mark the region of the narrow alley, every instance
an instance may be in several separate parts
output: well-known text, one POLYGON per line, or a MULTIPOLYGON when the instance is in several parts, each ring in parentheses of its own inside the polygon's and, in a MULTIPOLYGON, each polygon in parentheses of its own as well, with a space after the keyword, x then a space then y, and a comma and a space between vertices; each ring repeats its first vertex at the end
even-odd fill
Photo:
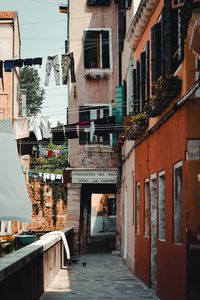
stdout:
POLYGON ((107 253, 101 253, 97 254, 91 254, 81 255, 77 257, 78 262, 61 269, 58 275, 39 300, 54 300, 75 299, 79 300, 102 299, 136 300, 153 299, 159 299, 153 295, 154 292, 147 287, 136 277, 130 273, 127 267, 123 263, 120 257, 107 253))

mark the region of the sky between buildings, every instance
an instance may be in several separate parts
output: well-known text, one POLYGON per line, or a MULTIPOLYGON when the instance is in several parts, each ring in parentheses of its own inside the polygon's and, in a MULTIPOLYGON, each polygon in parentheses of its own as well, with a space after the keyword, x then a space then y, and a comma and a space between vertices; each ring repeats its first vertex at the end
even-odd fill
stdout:
MULTIPOLYGON (((42 67, 36 66, 41 77, 41 85, 45 88, 46 98, 43 104, 42 115, 48 115, 53 123, 57 120, 66 121, 67 93, 67 86, 65 85, 56 86, 55 84, 53 70, 51 72, 50 82, 48 87, 44 86, 45 72, 45 66, 48 54, 49 56, 59 55, 59 60, 61 63, 61 54, 65 52, 65 41, 67 33, 67 19, 66 14, 59 13, 59 4, 62 2, 58 0, 0 0, 0 11, 13 10, 18 12, 19 21, 20 23, 21 45, 21 57, 26 58, 43 57, 43 62, 42 67)), ((63 0, 62 3, 66 3, 66 0, 63 0)))

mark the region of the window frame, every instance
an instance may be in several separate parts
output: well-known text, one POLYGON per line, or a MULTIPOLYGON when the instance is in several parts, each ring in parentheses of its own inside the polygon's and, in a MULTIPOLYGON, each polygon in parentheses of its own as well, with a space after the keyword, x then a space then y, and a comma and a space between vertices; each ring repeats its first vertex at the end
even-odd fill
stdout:
MULTIPOLYGON (((83 66, 86 73, 105 73, 109 73, 113 72, 113 68, 112 49, 112 28, 107 27, 103 28, 92 28, 88 27, 84 29, 83 40, 83 51, 85 50, 84 45, 84 41, 85 41, 84 37, 87 31, 100 31, 98 32, 104 31, 108 31, 109 35, 109 58, 110 68, 87 68, 86 69, 85 64, 83 60, 83 66)), ((101 52, 102 54, 102 44, 101 46, 101 52)), ((100 53, 101 62, 102 60, 102 58, 100 53)))
POLYGON ((183 220, 182 216, 183 204, 183 161, 179 161, 173 165, 173 243, 176 244, 182 245, 183 243, 183 220), (175 171, 180 168, 181 168, 182 172, 182 191, 181 214, 180 213, 181 223, 180 227, 181 229, 181 241, 177 241, 176 239, 175 232, 175 209, 176 193, 175 182, 176 180, 175 175, 175 171))
POLYGON ((165 241, 166 239, 166 179, 166 173, 164 169, 163 171, 159 172, 158 175, 158 239, 161 241, 165 241), (162 220, 161 219, 161 214, 160 212, 161 208, 160 206, 161 200, 164 204, 164 222, 163 220, 164 226, 164 239, 162 236, 162 238, 160 237, 161 235, 160 225, 162 220), (160 184, 161 178, 163 178, 164 176, 164 198, 161 199, 161 197, 160 184))

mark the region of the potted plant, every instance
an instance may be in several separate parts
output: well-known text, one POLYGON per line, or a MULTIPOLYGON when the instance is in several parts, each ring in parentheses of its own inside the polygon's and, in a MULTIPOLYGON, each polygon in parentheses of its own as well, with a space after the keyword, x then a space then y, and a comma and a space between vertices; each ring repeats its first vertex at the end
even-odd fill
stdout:
POLYGON ((130 117, 130 122, 127 126, 125 123, 125 137, 129 140, 133 140, 139 137, 146 129, 148 125, 148 118, 146 114, 146 113, 143 112, 138 114, 130 117))

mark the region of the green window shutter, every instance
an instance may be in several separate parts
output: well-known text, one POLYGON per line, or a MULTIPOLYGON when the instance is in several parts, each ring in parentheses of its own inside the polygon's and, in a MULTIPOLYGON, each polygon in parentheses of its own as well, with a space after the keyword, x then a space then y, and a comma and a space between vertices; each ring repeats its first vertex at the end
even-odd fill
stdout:
POLYGON ((129 112, 133 112, 133 57, 131 57, 129 58, 128 75, 128 98, 129 112))
POLYGON ((115 98, 116 108, 115 110, 116 120, 118 124, 122 124, 123 123, 124 113, 124 106, 125 102, 124 104, 125 98, 124 100, 125 96, 124 98, 125 93, 124 90, 124 86, 117 86, 115 90, 115 98))

